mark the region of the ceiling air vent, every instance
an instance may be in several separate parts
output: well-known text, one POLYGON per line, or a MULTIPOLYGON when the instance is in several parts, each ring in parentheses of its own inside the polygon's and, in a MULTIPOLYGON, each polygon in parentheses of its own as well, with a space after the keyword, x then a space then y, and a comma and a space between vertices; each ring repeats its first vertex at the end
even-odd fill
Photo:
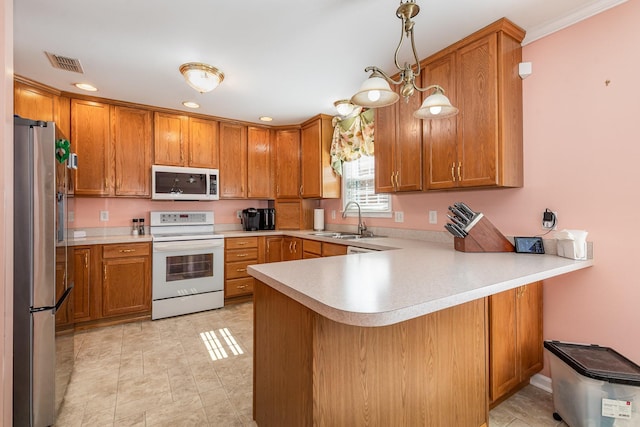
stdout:
POLYGON ((56 68, 79 73, 84 73, 81 65, 79 60, 77 59, 67 57, 54 54, 49 52, 45 52, 53 67, 56 68))

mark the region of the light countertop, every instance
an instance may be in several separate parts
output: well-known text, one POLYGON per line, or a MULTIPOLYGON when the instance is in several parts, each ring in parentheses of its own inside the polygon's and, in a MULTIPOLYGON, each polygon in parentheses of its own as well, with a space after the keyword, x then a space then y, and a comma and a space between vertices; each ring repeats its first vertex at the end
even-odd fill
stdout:
POLYGON ((398 249, 360 254, 255 265, 249 266, 248 271, 251 275, 316 312, 334 321, 357 326, 381 326, 393 324, 530 283, 593 266, 593 259, 578 261, 551 255, 504 253, 465 253, 454 250, 452 243, 436 243, 405 239, 376 238, 345 241, 324 237, 313 236, 308 232, 286 232, 286 234, 326 241, 382 249, 398 249))

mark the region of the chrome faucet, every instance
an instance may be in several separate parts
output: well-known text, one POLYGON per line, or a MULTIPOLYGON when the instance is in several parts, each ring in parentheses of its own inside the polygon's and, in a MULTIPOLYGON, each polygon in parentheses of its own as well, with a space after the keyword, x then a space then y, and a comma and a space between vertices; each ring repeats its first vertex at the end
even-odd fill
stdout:
POLYGON ((353 201, 349 201, 345 207, 342 216, 344 218, 346 218, 347 212, 349 208, 352 204, 356 205, 358 209, 358 235, 364 235, 367 230, 366 224, 362 221, 361 210, 360 206, 357 202, 353 201))

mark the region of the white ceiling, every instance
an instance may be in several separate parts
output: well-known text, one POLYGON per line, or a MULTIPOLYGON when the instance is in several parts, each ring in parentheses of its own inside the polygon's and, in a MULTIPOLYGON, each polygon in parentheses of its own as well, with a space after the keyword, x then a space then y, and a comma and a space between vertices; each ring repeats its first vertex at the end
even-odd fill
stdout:
MULTIPOLYGON (((193 100, 201 105, 198 113, 258 123, 261 115, 273 116, 273 125, 297 124, 319 113, 334 114, 333 101, 352 96, 367 76, 363 68, 374 64, 394 75, 393 54, 400 36, 401 21, 395 16, 398 0, 249 0, 239 1, 185 0, 175 1, 141 0, 14 0, 14 67, 17 74, 68 92, 85 93, 71 85, 77 82, 88 82, 100 88, 94 96, 193 112, 182 105, 182 101, 193 100), (180 64, 193 61, 209 63, 225 72, 224 82, 212 92, 201 95, 187 85, 178 70, 180 64), (79 59, 84 69, 84 75, 52 68, 44 51, 79 59)), ((528 31, 525 44, 626 0, 417 0, 422 11, 414 18, 416 43, 419 57, 423 58, 504 16, 528 31)), ((412 61, 410 51, 403 49, 400 61, 412 61)))

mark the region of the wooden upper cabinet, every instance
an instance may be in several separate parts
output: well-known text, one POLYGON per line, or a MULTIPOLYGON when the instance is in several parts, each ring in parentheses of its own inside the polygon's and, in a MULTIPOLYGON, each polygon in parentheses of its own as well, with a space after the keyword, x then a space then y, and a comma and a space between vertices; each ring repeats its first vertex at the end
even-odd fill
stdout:
POLYGON ((272 162, 270 137, 271 133, 269 129, 250 126, 248 129, 247 144, 247 170, 249 171, 247 175, 247 198, 273 198, 272 172, 271 163, 272 162))
POLYGON ((154 112, 154 164, 176 166, 187 166, 187 155, 188 133, 189 120, 188 116, 156 112, 154 112))
POLYGON ((55 121, 55 114, 57 98, 55 94, 43 90, 15 80, 14 85, 14 114, 26 119, 45 121, 55 121))
POLYGON ((522 82, 518 74, 518 65, 521 61, 521 43, 525 32, 506 19, 501 19, 425 60, 424 85, 437 83, 445 88, 446 94, 460 112, 455 118, 440 120, 425 120, 424 132, 425 148, 425 189, 469 188, 474 187, 521 187, 523 182, 522 105, 522 82))
MULTIPOLYGON (((385 107, 376 109, 375 128, 376 193, 393 192, 416 191, 422 189, 422 121, 413 117, 413 112, 419 108, 421 104, 420 96, 416 93, 406 101, 402 98, 395 104, 385 107)), ((394 91, 399 92, 400 88, 395 86, 394 91)))
MULTIPOLYGON (((457 154, 457 116, 443 119, 423 120, 423 126, 424 136, 423 140, 424 156, 424 181, 425 189, 441 189, 452 188, 456 186, 456 177, 458 161, 457 154)), ((445 90, 445 94, 454 106, 458 106, 456 94, 455 62, 456 54, 452 53, 444 56, 424 66, 422 86, 426 87, 433 84, 438 84, 445 90)), ((423 93, 423 99, 431 93, 432 92, 423 93)))
POLYGON ((299 198, 300 182, 300 131, 297 129, 282 129, 276 131, 275 143, 276 167, 276 198, 299 198))
POLYGON ((324 115, 319 115, 302 124, 301 133, 301 165, 300 172, 301 186, 300 193, 303 198, 340 198, 340 178, 333 170, 331 166, 330 151, 333 136, 332 117, 324 115))
POLYGON ((216 170, 219 166, 219 123, 213 120, 209 120, 190 117, 189 122, 188 165, 194 167, 212 168, 216 170))
POLYGON ((152 136, 152 116, 151 111, 118 106, 114 106, 111 118, 112 124, 113 149, 115 160, 115 182, 114 195, 119 196, 137 196, 150 197, 150 179, 152 136))
POLYGON ((112 193, 113 183, 113 163, 111 159, 110 112, 110 106, 104 103, 75 99, 71 99, 71 142, 79 159, 79 165, 75 172, 75 196, 107 196, 112 193))
POLYGON ((220 198, 246 198, 247 194, 247 127, 236 124, 221 122, 220 127, 220 198))

